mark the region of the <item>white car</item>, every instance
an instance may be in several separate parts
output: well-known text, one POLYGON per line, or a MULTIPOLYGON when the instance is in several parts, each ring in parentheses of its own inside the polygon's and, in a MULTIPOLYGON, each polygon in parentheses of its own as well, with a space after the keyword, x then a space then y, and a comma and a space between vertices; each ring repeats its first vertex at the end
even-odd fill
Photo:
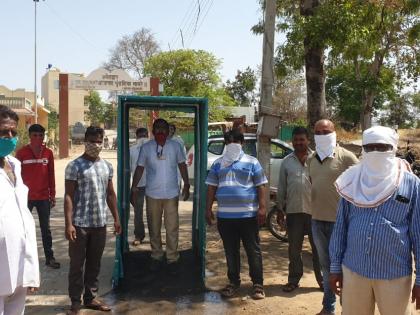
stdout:
MULTIPOLYGON (((270 191, 275 194, 277 191, 279 172, 281 163, 284 157, 293 152, 293 148, 286 143, 278 139, 271 139, 271 149, 270 172, 270 191)), ((222 135, 218 135, 216 136, 210 136, 208 140, 207 155, 208 157, 207 166, 208 171, 215 160, 223 155, 225 148, 225 143, 222 135)), ((243 149, 246 154, 256 157, 257 153, 257 139, 255 134, 244 134, 244 140, 243 149)), ((194 144, 189 150, 187 154, 187 159, 188 173, 190 178, 194 178, 194 144)))

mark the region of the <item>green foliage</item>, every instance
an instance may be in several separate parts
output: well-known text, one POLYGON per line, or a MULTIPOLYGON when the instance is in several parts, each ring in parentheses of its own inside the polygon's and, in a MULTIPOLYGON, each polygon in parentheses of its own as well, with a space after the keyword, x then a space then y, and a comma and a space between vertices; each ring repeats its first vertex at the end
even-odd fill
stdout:
POLYGON ((144 69, 146 75, 159 78, 164 87, 164 91, 161 95, 172 96, 185 96, 204 97, 208 98, 209 104, 209 121, 224 120, 229 114, 229 106, 233 106, 233 99, 229 96, 221 85, 221 78, 218 72, 221 62, 215 56, 208 52, 201 50, 176 50, 174 51, 162 52, 151 57, 146 61, 144 69))
POLYGON ((369 73, 368 64, 360 64, 359 75, 357 75, 353 63, 346 63, 337 65, 328 69, 328 76, 326 82, 326 95, 328 108, 335 118, 350 124, 354 127, 360 123, 360 115, 362 108, 363 93, 368 88, 376 90, 376 97, 373 104, 374 110, 374 116, 376 116, 378 110, 382 109, 387 102, 394 98, 398 87, 398 82, 392 69, 388 68, 384 68, 377 80, 373 79, 369 73))
POLYGON ((414 94, 406 93, 407 94, 398 95, 393 99, 386 105, 386 113, 380 120, 382 124, 391 125, 396 125, 400 128, 408 128, 419 127, 420 114, 419 93, 414 94))
POLYGON ((91 125, 95 125, 98 126, 102 124, 109 126, 114 125, 117 113, 115 109, 112 104, 104 103, 101 99, 100 94, 96 91, 90 91, 89 95, 86 97, 85 102, 87 103, 88 107, 87 117, 91 125))
POLYGON ((235 100, 237 106, 249 106, 256 102, 256 93, 257 77, 254 70, 248 67, 243 71, 238 70, 234 81, 228 80, 225 85, 226 92, 235 100))
POLYGON ((28 129, 23 127, 19 128, 18 129, 18 142, 16 147, 16 151, 17 150, 23 146, 29 143, 29 136, 28 129))

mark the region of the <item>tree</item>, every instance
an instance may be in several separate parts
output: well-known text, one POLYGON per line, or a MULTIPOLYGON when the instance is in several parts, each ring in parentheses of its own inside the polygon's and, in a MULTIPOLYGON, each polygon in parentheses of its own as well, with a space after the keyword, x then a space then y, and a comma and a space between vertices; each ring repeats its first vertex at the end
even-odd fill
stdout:
MULTIPOLYGON (((308 105, 308 116, 310 128, 324 111, 323 100, 324 80, 326 76, 324 65, 324 51, 328 52, 328 63, 334 65, 351 61, 354 65, 356 78, 363 87, 361 102, 361 121, 363 129, 369 127, 374 109, 375 98, 380 82, 381 72, 384 67, 394 67, 401 78, 417 78, 419 73, 419 36, 420 30, 418 10, 419 12, 420 2, 415 0, 370 0, 366 1, 354 0, 327 1, 313 0, 277 0, 279 20, 277 28, 286 35, 286 42, 278 47, 276 60, 277 74, 290 70, 299 70, 305 65, 308 105), (366 77, 362 77, 360 71, 366 64, 368 71, 366 77)), ((261 23, 253 28, 254 32, 261 32, 261 23)))
POLYGON ((273 99, 273 111, 279 113, 282 119, 290 123, 298 121, 306 121, 307 113, 305 83, 305 79, 302 73, 298 72, 290 72, 287 76, 283 76, 276 79, 275 84, 275 89, 273 99))
POLYGON ((134 75, 138 79, 144 77, 144 66, 147 59, 160 51, 159 45, 150 29, 143 28, 130 35, 123 36, 117 43, 114 48, 110 49, 110 56, 108 61, 104 63, 104 67, 110 70, 115 69, 122 69, 134 75))
POLYGON ((104 124, 107 119, 109 119, 108 115, 110 114, 108 107, 112 105, 103 102, 98 92, 96 91, 90 91, 89 95, 85 97, 85 101, 88 106, 88 110, 86 114, 87 118, 90 122, 91 125, 99 126, 100 124, 104 124))
POLYGON ((382 124, 385 124, 393 126, 398 126, 398 128, 407 128, 418 127, 418 123, 420 119, 420 104, 419 102, 420 94, 406 93, 407 94, 398 95, 386 105, 386 112, 380 120, 382 124))
POLYGON ((208 52, 201 50, 176 50, 174 51, 162 52, 151 57, 146 61, 144 70, 146 75, 159 78, 164 87, 164 91, 161 95, 174 96, 187 96, 204 97, 208 98, 209 104, 209 121, 216 121, 224 120, 229 114, 229 106, 233 106, 233 100, 226 92, 222 86, 220 75, 218 72, 221 62, 215 56, 208 52))
MULTIPOLYGON (((356 73, 353 62, 348 62, 328 67, 328 75, 326 83, 326 89, 327 107, 331 116, 343 123, 347 126, 356 127, 360 125, 361 121, 362 104, 364 92, 369 83, 369 65, 365 63, 360 64, 358 73, 356 73)), ((396 75, 392 68, 384 68, 381 72, 378 84, 375 85, 376 92, 376 96, 372 105, 373 109, 372 114, 375 118, 384 105, 394 98, 401 84, 397 79, 396 75)))
POLYGON ((226 80, 225 88, 228 93, 235 101, 237 106, 245 106, 249 107, 257 102, 256 97, 256 93, 257 77, 255 71, 248 67, 244 71, 238 70, 234 81, 226 80))

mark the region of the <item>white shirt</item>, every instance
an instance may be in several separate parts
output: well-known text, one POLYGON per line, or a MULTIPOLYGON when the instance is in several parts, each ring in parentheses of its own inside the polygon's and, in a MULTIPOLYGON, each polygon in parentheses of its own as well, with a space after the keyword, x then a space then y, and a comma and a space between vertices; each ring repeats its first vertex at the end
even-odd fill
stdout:
POLYGON ((179 195, 179 185, 177 177, 178 164, 186 162, 186 157, 182 147, 179 143, 173 140, 166 140, 164 146, 162 147, 157 144, 155 140, 151 140, 142 146, 137 164, 144 167, 147 173, 146 184, 146 195, 155 199, 170 199, 179 195), (158 158, 158 153, 162 154, 160 158, 158 158))
POLYGON ((6 159, 13 168, 16 179, 16 186, 11 182, 4 169, 0 168, 0 271, 0 296, 8 296, 12 294, 17 287, 39 287, 40 282, 39 277, 39 268, 35 228, 35 224, 32 215, 27 207, 28 195, 28 189, 24 184, 21 177, 21 165, 19 161, 13 157, 7 155, 6 159))
MULTIPOLYGON (((137 163, 142 145, 149 141, 149 139, 147 138, 142 138, 140 139, 145 141, 143 141, 134 145, 130 148, 130 165, 131 175, 134 176, 135 171, 137 167, 137 163)), ((146 185, 146 173, 144 170, 142 177, 139 182, 137 186, 138 187, 145 187, 146 185)))

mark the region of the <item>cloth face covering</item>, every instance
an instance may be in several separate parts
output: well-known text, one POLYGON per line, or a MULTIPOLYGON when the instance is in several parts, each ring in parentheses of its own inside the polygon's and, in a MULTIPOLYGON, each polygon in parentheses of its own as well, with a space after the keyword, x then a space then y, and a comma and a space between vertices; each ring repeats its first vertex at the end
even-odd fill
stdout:
POLYGON ((0 157, 4 157, 8 155, 15 150, 18 139, 19 138, 16 137, 12 138, 0 138, 0 157))
POLYGON ((314 136, 316 147, 316 151, 322 162, 325 158, 329 157, 333 157, 335 146, 336 148, 336 133, 334 132, 326 135, 316 135, 314 136))
POLYGON ((226 149, 222 159, 222 167, 226 167, 232 164, 239 159, 240 155, 242 151, 242 145, 238 143, 231 143, 227 145, 226 144, 226 149))
POLYGON ((91 157, 93 158, 97 158, 99 155, 102 149, 102 144, 89 142, 86 142, 85 145, 85 153, 91 157))
POLYGON ((368 144, 379 143, 388 144, 393 146, 393 150, 384 152, 373 151, 367 152, 363 151, 361 162, 351 167, 340 176, 335 183, 338 193, 345 199, 359 207, 371 208, 376 207, 390 198, 398 188, 402 180, 404 172, 410 171, 408 164, 395 156, 398 138, 398 136, 394 130, 386 127, 377 126, 366 130, 363 135, 363 145, 368 144))

